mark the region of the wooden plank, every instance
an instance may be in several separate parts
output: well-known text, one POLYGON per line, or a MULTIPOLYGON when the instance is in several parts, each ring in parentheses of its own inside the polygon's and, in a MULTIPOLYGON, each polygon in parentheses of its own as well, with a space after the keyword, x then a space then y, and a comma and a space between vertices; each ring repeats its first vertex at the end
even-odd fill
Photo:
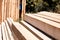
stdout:
POLYGON ((7 18, 7 22, 12 32, 12 34, 15 40, 18 40, 17 36, 15 34, 12 29, 13 25, 12 27, 12 23, 10 19, 11 18, 7 18))
POLYGON ((9 38, 8 31, 5 24, 3 25, 5 25, 4 28, 5 33, 6 37, 6 40, 11 40, 9 38))
POLYGON ((60 39, 59 36, 60 38, 60 31, 59 33, 60 29, 60 24, 46 19, 35 16, 30 14, 26 14, 24 17, 24 20, 35 26, 37 28, 43 31, 48 34, 57 39, 60 39))
POLYGON ((60 21, 60 14, 56 13, 49 12, 44 11, 37 13, 40 14, 52 17, 53 18, 59 19, 60 21))
POLYGON ((2 21, 2 0, 0 0, 0 25, 2 21))
MULTIPOLYGON (((35 37, 31 32, 30 32, 24 27, 20 24, 18 22, 15 23, 15 22, 13 22, 13 20, 10 18, 10 20, 13 23, 14 26, 13 27, 15 26, 15 27, 19 28, 17 30, 19 30, 19 32, 21 32, 22 35, 25 37, 26 40, 36 40, 36 39, 39 39, 35 37), (19 30, 19 29, 22 29, 22 30, 19 30), (27 34, 29 34, 28 36, 27 34), (25 31, 25 34, 24 31, 25 31), (26 32, 28 32, 26 33, 26 32), (31 37, 32 36, 32 38, 31 37), (26 30, 26 31, 25 30, 26 30), (31 35, 31 36, 30 36, 31 35), (33 38, 33 39, 32 38, 33 38), (35 38, 35 39, 34 38, 35 38)), ((19 34, 19 33, 18 33, 19 34)))
POLYGON ((17 29, 25 38, 27 40, 40 40, 38 38, 29 31, 23 26, 17 22, 13 22, 15 23, 13 24, 17 29))
POLYGON ((52 39, 48 37, 36 29, 27 23, 23 21, 21 21, 23 24, 31 30, 42 39, 45 40, 52 40, 52 39))
POLYGON ((2 36, 1 25, 0 26, 0 40, 2 40, 2 36))
POLYGON ((43 22, 53 26, 59 28, 60 28, 60 24, 49 20, 39 17, 29 14, 25 14, 27 15, 23 18, 25 19, 26 16, 27 20, 29 19, 27 17, 33 18, 34 19, 39 20, 43 22))
POLYGON ((9 27, 11 30, 12 32, 12 23, 9 18, 7 18, 7 22, 9 26, 9 27))
POLYGON ((12 24, 12 23, 8 17, 7 20, 7 21, 11 28, 12 24))
POLYGON ((2 33, 3 37, 2 35, 3 39, 3 40, 7 40, 5 31, 4 30, 5 25, 3 21, 2 24, 2 33))
POLYGON ((10 29, 6 20, 5 19, 6 27, 8 32, 9 38, 9 40, 14 40, 12 33, 10 29))
MULTIPOLYGON (((51 16, 47 16, 40 14, 33 14, 36 16, 44 18, 55 22, 60 23, 60 20, 52 17, 51 16)), ((57 15, 57 17, 58 17, 58 16, 57 15)))

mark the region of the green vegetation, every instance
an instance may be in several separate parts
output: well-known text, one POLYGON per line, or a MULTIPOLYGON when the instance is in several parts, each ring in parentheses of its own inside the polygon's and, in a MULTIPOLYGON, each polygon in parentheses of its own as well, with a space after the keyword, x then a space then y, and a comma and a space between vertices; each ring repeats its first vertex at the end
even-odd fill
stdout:
POLYGON ((46 11, 59 12, 60 10, 60 0, 26 0, 26 12, 35 12, 46 11))

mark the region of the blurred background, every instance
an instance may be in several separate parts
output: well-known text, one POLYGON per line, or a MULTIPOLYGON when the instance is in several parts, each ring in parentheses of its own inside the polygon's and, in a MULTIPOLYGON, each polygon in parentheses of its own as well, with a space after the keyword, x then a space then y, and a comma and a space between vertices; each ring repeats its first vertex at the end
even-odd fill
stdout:
POLYGON ((53 12, 60 13, 60 0, 26 0, 26 12, 29 13, 34 13, 42 11, 46 11, 53 12))

